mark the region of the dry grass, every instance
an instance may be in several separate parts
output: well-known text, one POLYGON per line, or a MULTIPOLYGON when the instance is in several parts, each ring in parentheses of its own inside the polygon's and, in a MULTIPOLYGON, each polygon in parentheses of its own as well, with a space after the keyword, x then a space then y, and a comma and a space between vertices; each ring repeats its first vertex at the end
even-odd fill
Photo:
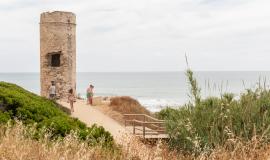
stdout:
POLYGON ((216 149, 202 152, 197 156, 194 152, 190 153, 179 151, 175 151, 169 150, 166 144, 163 144, 160 140, 156 145, 148 146, 144 144, 138 139, 131 136, 123 136, 123 153, 127 153, 126 157, 130 156, 133 157, 138 157, 139 159, 160 160, 180 160, 178 159, 185 160, 270 160, 270 146, 267 140, 261 137, 254 136, 251 141, 243 141, 237 138, 232 138, 228 140, 224 146, 217 147, 216 149))
POLYGON ((264 143, 265 140, 254 137, 252 140, 247 142, 243 142, 237 139, 230 139, 224 146, 220 147, 217 148, 208 155, 209 154, 203 154, 203 153, 196 159, 209 160, 207 159, 214 160, 263 160, 269 160, 270 158, 270 145, 266 143, 264 143))
POLYGON ((123 97, 110 97, 112 98, 104 97, 95 97, 93 103, 94 101, 94 107, 110 117, 118 122, 123 125, 125 120, 123 114, 144 114, 151 115, 151 112, 149 111, 145 108, 136 100, 130 97, 126 96, 121 96, 123 97))
POLYGON ((98 145, 95 147, 91 147, 85 143, 80 141, 75 134, 71 134, 67 136, 62 140, 55 140, 53 141, 46 137, 38 141, 33 139, 29 138, 28 134, 29 130, 24 127, 21 122, 12 127, 11 126, 5 127, 1 126, 0 131, 0 160, 38 160, 36 159, 43 160, 75 160, 104 159, 120 159, 122 154, 112 151, 114 150, 109 150, 105 149, 98 145))
POLYGON ((67 136, 61 140, 55 140, 53 141, 46 137, 38 141, 33 139, 29 138, 29 128, 24 127, 21 122, 17 122, 16 126, 0 126, 0 160, 34 160, 38 159, 41 160, 89 160, 93 159, 98 160, 124 160, 133 159, 131 160, 140 159, 157 160, 157 158, 165 159, 161 155, 171 156, 166 154, 162 154, 165 150, 160 148, 160 144, 152 148, 147 147, 135 138, 124 136, 123 137, 121 145, 123 147, 116 147, 112 149, 105 149, 98 145, 94 147, 92 147, 83 142, 78 140, 76 134, 71 134, 67 136))
POLYGON ((130 97, 126 96, 121 96, 123 97, 113 97, 111 98, 110 107, 115 111, 119 112, 123 114, 145 114, 150 115, 151 113, 136 100, 130 97))
POLYGON ((179 159, 188 160, 208 160, 206 159, 217 160, 245 159, 252 160, 266 160, 270 158, 270 146, 262 142, 266 141, 255 136, 251 141, 244 143, 237 139, 230 139, 225 146, 216 149, 210 152, 203 152, 199 155, 195 156, 191 154, 183 154, 180 152, 173 152, 168 150, 165 144, 158 142, 157 145, 151 146, 144 145, 140 140, 135 137, 128 135, 122 136, 121 143, 120 142, 121 147, 109 150, 99 146, 91 147, 84 143, 78 140, 77 136, 74 134, 69 135, 62 140, 57 140, 53 141, 47 138, 46 137, 38 141, 32 139, 27 136, 29 134, 29 130, 24 127, 19 121, 15 126, 0 126, 0 160, 37 160, 35 159, 44 160, 89 160, 93 159, 102 160, 140 160, 175 160, 179 159))
POLYGON ((167 147, 168 146, 160 141, 159 141, 154 145, 148 145, 144 143, 137 137, 130 135, 123 135, 121 141, 120 139, 120 143, 122 147, 122 151, 124 159, 141 160, 176 160, 180 159, 187 160, 192 158, 189 156, 187 156, 187 157, 181 154, 178 154, 175 152, 170 151, 167 147))

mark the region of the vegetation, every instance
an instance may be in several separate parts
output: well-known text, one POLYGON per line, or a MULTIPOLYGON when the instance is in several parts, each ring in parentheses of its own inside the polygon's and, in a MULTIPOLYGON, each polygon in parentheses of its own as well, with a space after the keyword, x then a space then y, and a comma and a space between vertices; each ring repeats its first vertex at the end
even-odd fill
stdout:
POLYGON ((167 108, 158 113, 159 118, 166 119, 166 127, 171 139, 169 142, 170 147, 179 150, 183 150, 190 153, 194 153, 198 154, 203 152, 210 151, 215 148, 226 146, 233 140, 244 142, 248 142, 259 137, 260 137, 260 143, 268 143, 270 136, 269 128, 270 120, 270 91, 265 87, 259 84, 256 90, 248 90, 241 94, 239 98, 235 98, 234 95, 229 93, 223 94, 219 97, 209 97, 205 99, 201 99, 200 94, 200 90, 191 70, 187 70, 187 74, 190 86, 192 101, 185 105, 177 109, 167 108))
POLYGON ((181 152, 177 152, 169 151, 166 146, 160 142, 155 146, 150 147, 144 144, 136 138, 128 136, 123 136, 120 145, 123 146, 119 149, 112 149, 104 148, 102 145, 98 144, 94 146, 90 146, 86 143, 80 140, 78 136, 72 132, 61 139, 54 139, 53 141, 48 133, 43 137, 38 140, 32 139, 30 130, 35 132, 36 127, 26 127, 20 121, 16 121, 12 126, 9 123, 0 125, 0 159, 7 160, 29 159, 56 160, 62 159, 69 160, 78 160, 76 159, 85 160, 93 159, 102 160, 138 160, 142 159, 153 160, 161 159, 166 160, 206 160, 210 159, 215 160, 248 159, 252 160, 263 159, 268 159, 270 152, 270 147, 260 142, 260 137, 256 137, 251 141, 244 143, 236 139, 232 140, 230 144, 223 147, 218 147, 209 154, 202 153, 196 157, 192 154, 184 154, 181 152), (227 147, 232 145, 236 146, 232 150, 228 151, 227 147))
POLYGON ((111 100, 110 104, 109 104, 111 108, 115 111, 119 112, 123 114, 145 114, 150 115, 150 111, 149 111, 144 107, 136 100, 130 97, 126 96, 122 96, 120 97, 112 97, 111 100))
POLYGON ((72 132, 61 139, 53 139, 52 141, 50 134, 46 133, 46 135, 38 140, 31 139, 31 132, 28 130, 34 131, 37 129, 34 127, 26 128, 20 121, 16 121, 13 125, 6 124, 4 125, 0 125, 0 159, 7 160, 28 159, 57 160, 61 159, 70 160, 87 160, 91 159, 102 160, 136 160, 145 159, 149 160, 164 159, 183 159, 184 156, 178 157, 172 152, 168 152, 168 150, 160 143, 156 146, 150 148, 137 139, 133 137, 127 135, 123 135, 120 144, 122 146, 119 150, 116 147, 112 148, 104 148, 102 145, 98 144, 94 146, 89 146, 86 142, 81 141, 77 134, 75 134, 72 132))
MULTIPOLYGON (((54 102, 31 93, 16 85, 2 82, 0 84, 0 159, 74 159, 182 159, 219 159, 223 160, 232 159, 267 159, 270 153, 270 146, 269 142, 270 138, 270 92, 265 86, 259 83, 257 89, 253 90, 246 90, 237 98, 232 94, 229 93, 223 94, 219 97, 209 97, 205 99, 201 98, 199 87, 192 71, 188 70, 187 74, 190 86, 190 91, 191 101, 185 105, 177 109, 167 108, 161 111, 157 115, 158 117, 166 120, 166 128, 169 134, 170 138, 168 143, 171 150, 167 150, 167 144, 163 144, 159 142, 154 146, 149 147, 134 137, 127 135, 122 136, 118 143, 121 147, 113 145, 113 140, 110 134, 101 127, 93 126, 89 128, 83 123, 76 119, 70 117, 60 109, 58 105, 54 102)), ((111 100, 110 106, 122 113, 142 113, 151 114, 146 110, 142 109, 140 104, 135 100, 128 97, 116 97, 111 100)))
POLYGON ((53 101, 47 99, 36 95, 14 84, 0 82, 0 123, 4 124, 11 120, 17 120, 21 121, 26 125, 35 125, 37 129, 32 136, 37 139, 41 138, 46 132, 50 132, 50 138, 55 138, 64 137, 72 132, 76 132, 81 140, 85 140, 89 144, 93 145, 97 143, 102 143, 106 146, 111 146, 113 143, 113 139, 109 132, 105 131, 103 127, 98 127, 95 125, 89 128, 85 124, 81 122, 77 119, 69 117, 66 113, 59 109, 58 104, 53 101))

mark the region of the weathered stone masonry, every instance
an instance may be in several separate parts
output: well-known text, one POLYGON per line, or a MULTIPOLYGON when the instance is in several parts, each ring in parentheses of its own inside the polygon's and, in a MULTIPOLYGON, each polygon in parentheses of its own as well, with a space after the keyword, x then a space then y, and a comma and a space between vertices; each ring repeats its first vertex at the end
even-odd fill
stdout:
POLYGON ((72 88, 76 92, 76 17, 74 13, 68 12, 64 12, 56 11, 54 12, 46 12, 41 14, 40 21, 40 67, 41 95, 47 97, 49 96, 49 87, 52 81, 54 81, 56 85, 57 95, 58 97, 63 98, 67 97, 68 90, 72 88))

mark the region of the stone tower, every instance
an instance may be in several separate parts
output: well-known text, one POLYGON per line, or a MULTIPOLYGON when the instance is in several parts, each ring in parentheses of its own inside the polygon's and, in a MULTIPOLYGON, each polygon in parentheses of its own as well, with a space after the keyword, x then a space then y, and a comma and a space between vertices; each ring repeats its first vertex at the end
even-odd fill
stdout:
POLYGON ((45 97, 49 97, 49 88, 53 80, 56 86, 56 91, 57 97, 62 98, 67 98, 68 90, 72 88, 76 94, 76 18, 75 14, 70 12, 55 11, 53 12, 45 12, 41 14, 40 21, 40 69, 41 95, 45 97))

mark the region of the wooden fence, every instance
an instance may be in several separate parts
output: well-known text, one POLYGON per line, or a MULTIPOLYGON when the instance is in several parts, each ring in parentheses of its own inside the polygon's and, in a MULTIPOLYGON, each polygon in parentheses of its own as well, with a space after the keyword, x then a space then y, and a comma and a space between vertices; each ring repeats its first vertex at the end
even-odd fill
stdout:
POLYGON ((125 127, 131 127, 133 135, 141 136, 145 139, 146 138, 166 138, 167 136, 165 128, 165 122, 164 120, 160 120, 145 114, 124 114, 125 118, 125 127))

